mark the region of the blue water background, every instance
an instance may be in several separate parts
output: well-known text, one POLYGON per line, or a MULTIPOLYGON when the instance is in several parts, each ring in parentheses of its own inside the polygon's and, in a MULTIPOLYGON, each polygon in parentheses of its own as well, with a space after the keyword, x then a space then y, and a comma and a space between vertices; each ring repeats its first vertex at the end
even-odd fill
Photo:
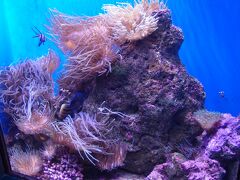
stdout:
MULTIPOLYGON (((205 105, 207 109, 214 111, 227 112, 238 115, 240 111, 240 19, 240 1, 236 0, 168 0, 168 5, 172 12, 173 20, 174 24, 182 28, 185 38, 183 45, 180 51, 180 57, 188 72, 203 83, 207 96, 205 105), (224 91, 225 97, 221 98, 217 92, 224 91)), ((42 32, 46 31, 44 25, 48 24, 48 8, 57 8, 58 10, 68 14, 93 16, 102 12, 101 8, 102 4, 113 4, 117 2, 123 2, 125 1, 103 0, 102 1, 96 0, 2 0, 0 4, 0 65, 8 65, 21 59, 34 58, 41 56, 47 53, 48 48, 52 48, 58 52, 61 56, 61 62, 65 62, 65 58, 53 43, 48 40, 44 46, 38 47, 38 39, 32 39, 33 33, 31 29, 34 26, 38 27, 42 32)), ((57 79, 58 72, 53 76, 57 79)), ((127 1, 132 3, 134 1, 127 1)))

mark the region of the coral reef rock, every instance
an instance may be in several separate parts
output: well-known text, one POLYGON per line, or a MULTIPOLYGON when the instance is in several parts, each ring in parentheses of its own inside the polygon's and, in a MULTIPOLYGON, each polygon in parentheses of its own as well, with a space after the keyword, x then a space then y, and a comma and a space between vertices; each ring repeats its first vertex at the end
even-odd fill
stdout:
MULTIPOLYGON (((185 160, 182 158, 177 158, 179 159, 173 158, 171 160, 165 163, 155 166, 154 170, 147 176, 146 180, 160 180, 158 179, 165 180, 173 179, 184 180, 201 180, 205 179, 218 180, 222 179, 223 175, 225 174, 225 170, 221 167, 219 162, 211 159, 206 156, 202 156, 194 160, 185 160)), ((173 157, 176 156, 176 153, 173 153, 173 157)))
POLYGON ((178 56, 178 51, 183 41, 183 35, 181 30, 172 24, 169 10, 165 9, 158 12, 158 29, 149 36, 139 41, 130 43, 126 43, 121 46, 121 60, 112 65, 112 72, 107 75, 96 78, 96 85, 94 90, 84 104, 84 109, 94 109, 106 110, 110 114, 110 118, 114 118, 111 136, 119 137, 129 144, 128 152, 123 167, 129 171, 136 173, 142 173, 146 174, 150 172, 156 164, 165 162, 165 154, 173 149, 176 149, 182 142, 186 141, 185 146, 193 146, 192 142, 195 136, 201 134, 201 129, 199 125, 193 121, 192 114, 203 107, 205 96, 202 84, 187 73, 178 56))
POLYGON ((236 118, 232 117, 229 115, 225 114, 224 116, 227 118, 223 119, 221 125, 218 130, 213 136, 208 138, 209 139, 205 150, 205 154, 209 156, 211 158, 222 161, 225 160, 234 160, 239 159, 240 153, 240 134, 239 136, 240 130, 240 117, 236 118))
MULTIPOLYGON (((147 178, 148 180, 163 179, 169 179, 173 178, 178 179, 200 180, 204 179, 221 180, 221 179, 232 180, 239 179, 239 160, 240 152, 239 133, 240 117, 233 117, 229 114, 221 114, 221 118, 217 127, 215 131, 204 131, 200 137, 199 135, 199 139, 201 139, 201 145, 197 148, 198 152, 192 160, 188 160, 183 158, 178 158, 182 156, 176 156, 176 153, 173 153, 170 160, 162 164, 155 166, 154 170, 149 174, 147 178)), ((207 117, 210 123, 214 121, 210 119, 216 119, 216 115, 212 115, 207 117)))
POLYGON ((220 162, 221 166, 227 171, 225 178, 230 180, 231 179, 239 179, 239 175, 238 171, 240 166, 239 162, 240 152, 240 139, 239 135, 240 129, 239 131, 240 123, 240 117, 233 117, 229 114, 223 114, 223 119, 222 117, 221 123, 216 132, 211 134, 206 134, 202 136, 203 141, 202 154, 216 160, 220 162))
POLYGON ((182 172, 181 163, 186 161, 186 159, 182 154, 178 153, 174 153, 170 156, 172 157, 165 163, 158 165, 155 166, 153 170, 146 178, 146 180, 155 180, 162 179, 160 180, 176 179, 180 180, 184 179, 184 175, 182 172))
POLYGON ((214 180, 221 180, 225 172, 225 170, 221 167, 219 162, 215 160, 209 159, 208 157, 204 156, 195 160, 191 160, 187 161, 182 164, 183 168, 183 172, 185 172, 188 180, 201 180, 205 179, 214 180))
POLYGON ((140 175, 133 174, 125 172, 117 172, 113 175, 114 176, 109 179, 112 180, 124 180, 128 179, 135 180, 144 180, 144 177, 140 175))

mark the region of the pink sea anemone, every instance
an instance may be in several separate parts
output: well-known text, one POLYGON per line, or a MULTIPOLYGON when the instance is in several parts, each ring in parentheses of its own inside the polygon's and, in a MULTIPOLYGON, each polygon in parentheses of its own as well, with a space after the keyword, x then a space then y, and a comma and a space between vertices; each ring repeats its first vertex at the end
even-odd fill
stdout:
POLYGON ((126 157, 127 151, 127 145, 123 143, 119 142, 118 143, 108 144, 105 151, 107 152, 104 154, 97 154, 96 157, 98 160, 97 166, 101 169, 104 170, 111 170, 120 166, 123 166, 123 163, 126 157))
POLYGON ((51 24, 48 28, 50 32, 52 39, 58 46, 68 57, 68 61, 62 74, 59 80, 60 87, 63 88, 74 91, 79 89, 83 83, 91 81, 98 76, 111 71, 111 65, 119 58, 118 53, 121 45, 126 42, 130 42, 142 39, 156 30, 158 22, 157 12, 165 8, 165 4, 156 0, 144 0, 140 1, 136 1, 134 6, 128 3, 117 5, 104 5, 105 14, 103 14, 93 17, 85 17, 71 16, 61 13, 56 10, 51 10, 51 18, 50 20, 51 24))
POLYGON ((41 152, 41 154, 42 154, 44 158, 49 159, 51 159, 55 156, 57 148, 57 145, 51 141, 49 141, 44 144, 44 148, 41 152))
POLYGON ((34 176, 38 174, 41 170, 42 166, 43 163, 40 155, 37 151, 31 150, 24 151, 19 148, 13 148, 9 151, 10 159, 10 163, 13 171, 30 176, 34 176))
POLYGON ((57 67, 59 63, 59 60, 55 53, 50 50, 48 56, 42 57, 34 61, 27 60, 19 64, 12 65, 4 69, 0 72, 0 82, 1 86, 0 95, 0 99, 4 106, 4 111, 8 113, 12 118, 14 122, 19 129, 26 134, 30 134, 43 133, 47 131, 50 123, 53 117, 53 105, 52 107, 54 94, 53 91, 53 81, 51 75, 57 67))
POLYGON ((52 9, 51 25, 49 29, 51 33, 53 41, 61 48, 63 52, 69 56, 67 64, 65 66, 65 70, 59 80, 60 87, 63 87, 76 90, 82 83, 92 80, 92 79, 109 71, 111 71, 111 64, 114 63, 117 57, 117 50, 114 45, 115 44, 111 37, 111 32, 107 25, 106 19, 99 16, 91 17, 75 17, 64 14, 52 9))
POLYGON ((69 116, 62 121, 57 121, 54 123, 55 131, 58 134, 52 137, 53 141, 54 141, 67 146, 78 151, 82 158, 83 158, 82 153, 84 154, 86 158, 94 164, 94 161, 98 161, 93 155, 93 153, 100 154, 104 153, 104 149, 102 145, 104 145, 107 141, 104 137, 104 131, 106 131, 106 126, 107 125, 102 122, 97 121, 95 116, 92 116, 87 113, 81 112, 77 114, 76 114, 74 118, 72 118, 69 116))

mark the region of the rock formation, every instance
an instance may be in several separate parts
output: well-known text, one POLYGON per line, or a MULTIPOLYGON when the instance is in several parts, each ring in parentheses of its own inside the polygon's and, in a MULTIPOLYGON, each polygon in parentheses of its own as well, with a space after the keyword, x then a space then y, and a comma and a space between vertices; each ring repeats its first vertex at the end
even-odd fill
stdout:
POLYGON ((235 118, 228 114, 222 114, 222 118, 216 131, 209 133, 204 132, 200 137, 201 143, 202 144, 198 152, 193 160, 188 160, 182 155, 177 154, 172 154, 166 163, 160 164, 156 166, 146 179, 148 180, 167 179, 173 178, 182 179, 199 180, 206 179, 219 180, 223 179, 230 180, 237 180, 239 177, 238 170, 239 172, 239 152, 240 148, 239 139, 239 129, 240 121, 239 117, 235 118))
POLYGON ((159 19, 158 28, 153 34, 142 40, 129 44, 122 45, 121 56, 121 60, 116 62, 112 67, 112 72, 105 76, 97 77, 94 90, 84 104, 84 109, 95 109, 106 110, 119 113, 110 113, 110 118, 114 118, 113 127, 110 136, 118 137, 128 143, 128 151, 124 166, 123 168, 136 173, 149 173, 157 163, 165 162, 165 154, 178 149, 185 151, 195 145, 195 137, 201 133, 201 128, 193 121, 192 116, 193 112, 203 108, 205 96, 202 84, 187 73, 179 58, 178 53, 180 47, 183 41, 183 35, 181 30, 172 24, 169 10, 163 9, 158 14, 159 19))

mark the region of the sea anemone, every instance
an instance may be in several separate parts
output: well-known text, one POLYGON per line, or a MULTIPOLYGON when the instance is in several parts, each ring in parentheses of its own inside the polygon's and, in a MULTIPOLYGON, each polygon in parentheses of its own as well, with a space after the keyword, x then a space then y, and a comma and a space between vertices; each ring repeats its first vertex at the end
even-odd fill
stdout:
POLYGON ((110 29, 108 28, 106 20, 100 16, 92 17, 75 17, 66 15, 55 10, 51 10, 52 17, 51 18, 51 27, 49 27, 53 40, 60 48, 65 53, 69 56, 64 72, 59 80, 60 87, 70 88, 72 91, 71 87, 75 88, 80 85, 84 82, 91 80, 95 77, 103 74, 106 72, 111 71, 111 65, 117 58, 117 53, 119 49, 112 39, 110 29))
POLYGON ((0 95, 0 99, 4 107, 4 111, 9 114, 12 118, 14 122, 19 129, 26 134, 32 134, 45 132, 49 126, 49 122, 53 119, 52 107, 54 94, 53 91, 53 81, 51 75, 58 65, 59 61, 55 53, 49 50, 49 55, 38 59, 35 61, 27 60, 19 64, 15 65, 11 65, 0 72, 0 82, 1 86, 0 95))
POLYGON ((97 164, 98 167, 103 170, 111 170, 117 167, 122 166, 123 166, 123 163, 126 157, 127 151, 127 145, 123 143, 119 142, 118 143, 110 144, 106 145, 108 146, 105 151, 107 152, 104 154, 97 154, 96 157, 97 158, 99 162, 97 164))
POLYGON ((46 71, 51 74, 59 67, 60 61, 59 57, 57 55, 53 50, 49 49, 48 51, 48 55, 47 56, 43 56, 39 58, 38 57, 37 64, 45 71, 46 71))
MULTIPOLYGON (((52 26, 48 27, 54 42, 61 48, 63 52, 68 53, 72 56, 76 56, 81 53, 87 52, 95 49, 99 45, 107 46, 110 41, 109 37, 110 33, 108 28, 107 28, 105 20, 98 16, 92 17, 80 17, 67 15, 60 12, 56 10, 50 10, 51 16, 50 22, 52 26)), ((101 46, 102 50, 105 48, 101 46)))
POLYGON ((83 54, 80 54, 76 57, 70 57, 69 60, 65 66, 65 70, 62 74, 58 81, 60 88, 63 88, 68 90, 75 91, 79 89, 83 86, 84 83, 89 82, 95 78, 96 77, 108 72, 109 71, 111 71, 111 66, 113 58, 105 56, 99 52, 98 53, 99 48, 96 47, 96 49, 91 51, 89 51, 83 54))
POLYGON ((167 8, 163 2, 159 2, 159 0, 143 0, 141 1, 135 1, 134 7, 128 3, 122 3, 118 5, 104 5, 103 8, 106 13, 103 17, 105 18, 112 33, 113 39, 119 43, 123 43, 127 41, 134 41, 142 39, 149 35, 157 29, 158 21, 157 13, 162 9, 167 8))
POLYGON ((164 4, 158 0, 143 0, 139 2, 136 1, 134 6, 127 3, 118 5, 104 5, 103 9, 107 13, 92 17, 85 17, 71 16, 61 13, 56 10, 50 10, 51 16, 50 23, 52 24, 48 27, 52 39, 58 46, 68 57, 68 61, 62 74, 59 80, 60 88, 64 88, 73 91, 78 90, 83 83, 91 81, 96 77, 108 72, 111 72, 111 65, 117 60, 121 45, 127 41, 134 41, 142 39, 149 35, 157 29, 158 20, 157 13, 159 10, 166 8, 164 4))
POLYGON ((32 89, 37 87, 37 85, 33 84, 32 83, 29 87, 29 91, 24 92, 27 95, 23 95, 20 97, 24 98, 22 100, 23 103, 20 110, 15 108, 16 117, 14 117, 14 122, 18 129, 26 134, 36 134, 43 133, 47 132, 50 128, 50 124, 52 119, 53 119, 53 115, 51 111, 51 102, 47 101, 49 99, 43 100, 41 94, 43 92, 39 92, 39 89, 37 90, 32 89))
POLYGON ((13 148, 9 150, 10 163, 13 171, 30 176, 34 176, 36 175, 40 172, 43 163, 39 154, 37 151, 31 150, 24 151, 19 148, 13 148))
POLYGON ((17 126, 19 130, 26 134, 36 134, 45 133, 49 132, 51 128, 50 127, 50 123, 52 119, 52 117, 48 117, 40 114, 35 113, 34 115, 33 113, 29 119, 29 116, 24 116, 14 120, 15 125, 17 126))
POLYGON ((44 148, 41 152, 43 156, 47 159, 52 159, 56 153, 57 145, 50 141, 49 141, 44 144, 44 148))
POLYGON ((53 124, 58 135, 54 137, 52 137, 53 141, 55 138, 55 141, 74 149, 78 151, 82 158, 84 158, 81 153, 83 152, 87 159, 93 163, 94 164, 93 160, 98 161, 93 155, 93 153, 95 153, 99 154, 104 153, 104 150, 102 144, 106 144, 106 141, 102 132, 104 132, 106 127, 104 123, 102 122, 97 121, 95 116, 92 116, 87 113, 81 112, 77 114, 76 114, 74 118, 74 119, 69 116, 62 121, 57 121, 53 124), (63 143, 66 142, 66 144, 63 143))

